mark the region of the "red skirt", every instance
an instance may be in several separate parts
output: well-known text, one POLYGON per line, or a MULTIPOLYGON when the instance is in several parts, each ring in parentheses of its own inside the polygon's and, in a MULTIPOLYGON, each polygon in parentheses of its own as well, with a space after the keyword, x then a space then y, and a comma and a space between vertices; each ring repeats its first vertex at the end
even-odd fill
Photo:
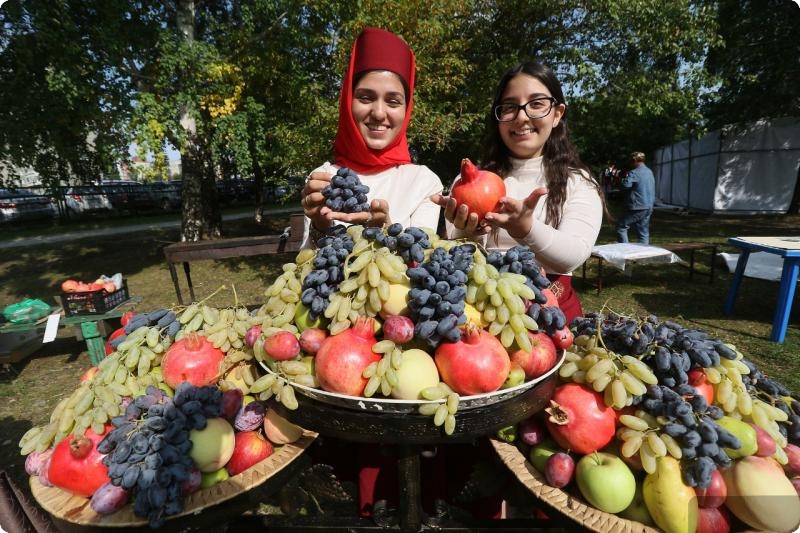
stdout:
POLYGON ((572 276, 552 274, 548 274, 547 277, 551 282, 551 289, 558 299, 559 306, 566 316, 568 326, 575 317, 583 316, 581 304, 572 286, 572 276))

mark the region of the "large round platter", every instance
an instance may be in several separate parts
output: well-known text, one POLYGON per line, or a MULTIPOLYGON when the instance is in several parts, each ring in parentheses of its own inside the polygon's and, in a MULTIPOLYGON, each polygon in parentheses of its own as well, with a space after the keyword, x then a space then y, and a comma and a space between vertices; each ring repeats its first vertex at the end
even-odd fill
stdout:
POLYGON ((649 527, 639 522, 628 520, 613 514, 607 513, 588 505, 585 501, 563 490, 548 485, 543 475, 536 470, 516 446, 493 438, 490 442, 501 460, 525 487, 537 498, 550 506, 560 513, 576 522, 585 528, 600 533, 659 533, 660 530, 649 527))
MULTIPOLYGON (((170 519, 198 513, 207 508, 233 498, 275 477, 301 455, 317 436, 315 432, 305 430, 301 439, 293 443, 277 446, 272 455, 243 472, 211 487, 194 492, 185 499, 183 513, 169 517, 170 519)), ((30 477, 30 485, 33 496, 43 509, 55 517, 75 524, 102 527, 126 527, 147 526, 147 521, 133 514, 133 507, 130 503, 118 511, 108 515, 99 515, 91 509, 88 498, 77 496, 55 487, 46 487, 39 482, 37 477, 30 477)))
POLYGON ((441 403, 441 401, 429 402, 355 397, 329 393, 322 390, 295 385, 299 407, 295 410, 288 410, 278 402, 270 399, 270 407, 295 424, 314 430, 321 434, 356 442, 399 444, 426 444, 468 442, 520 421, 543 409, 547 404, 557 383, 557 370, 564 360, 563 352, 556 366, 544 375, 516 387, 485 394, 462 397, 456 415, 456 427, 452 435, 447 435, 442 428, 433 425, 433 417, 418 414, 418 407, 424 403, 441 403))
MULTIPOLYGON (((293 388, 307 397, 332 406, 363 411, 367 411, 391 413, 416 413, 421 403, 440 403, 445 400, 426 402, 415 400, 402 400, 387 398, 374 398, 358 397, 329 392, 324 390, 293 383, 293 388)), ((553 368, 543 375, 514 387, 488 393, 461 397, 459 404, 459 412, 470 409, 487 406, 513 398, 547 380, 556 373, 564 361, 566 352, 561 349, 560 357, 553 368)), ((269 373, 274 373, 267 365, 261 362, 261 366, 269 373)))

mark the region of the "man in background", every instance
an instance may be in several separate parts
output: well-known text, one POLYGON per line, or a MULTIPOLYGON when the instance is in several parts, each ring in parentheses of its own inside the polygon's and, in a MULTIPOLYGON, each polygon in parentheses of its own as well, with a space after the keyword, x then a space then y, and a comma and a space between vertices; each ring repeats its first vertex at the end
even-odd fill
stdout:
POLYGON ((655 200, 655 181, 653 173, 644 163, 645 154, 641 152, 633 152, 630 157, 632 169, 624 176, 621 182, 622 187, 627 193, 626 207, 627 211, 616 226, 618 242, 625 243, 629 242, 628 237, 628 231, 630 227, 638 234, 638 243, 648 245, 649 241, 649 226, 655 200))

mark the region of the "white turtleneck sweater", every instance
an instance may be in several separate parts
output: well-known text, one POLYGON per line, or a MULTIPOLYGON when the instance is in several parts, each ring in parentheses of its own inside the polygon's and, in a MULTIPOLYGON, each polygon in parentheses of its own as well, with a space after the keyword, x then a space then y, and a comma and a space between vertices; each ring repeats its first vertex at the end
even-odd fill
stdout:
MULTIPOLYGON (((577 173, 573 173, 568 181, 560 224, 557 228, 545 223, 547 196, 541 197, 534 211, 534 219, 530 233, 522 239, 513 239, 505 229, 499 229, 478 239, 488 250, 506 250, 518 244, 526 245, 533 251, 539 264, 550 274, 569 275, 589 257, 602 225, 603 209, 601 199, 596 189, 588 180, 588 176, 583 177, 577 173)), ((535 188, 547 186, 543 171, 542 156, 531 159, 511 159, 512 167, 505 180, 506 196, 524 200, 535 188)), ((448 234, 453 237, 463 237, 463 233, 447 222, 448 234)))

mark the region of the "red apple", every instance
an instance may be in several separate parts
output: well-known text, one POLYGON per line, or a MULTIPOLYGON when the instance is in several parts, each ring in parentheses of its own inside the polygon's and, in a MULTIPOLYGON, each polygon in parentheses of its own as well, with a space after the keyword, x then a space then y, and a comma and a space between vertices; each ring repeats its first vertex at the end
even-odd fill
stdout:
POLYGON ((121 336, 125 335, 124 327, 122 327, 113 331, 109 336, 105 345, 105 352, 107 356, 115 351, 111 346, 110 341, 121 336))
POLYGON ((435 362, 443 381, 456 392, 462 395, 472 395, 496 391, 502 386, 508 376, 511 365, 511 361, 505 348, 495 336, 468 322, 460 342, 442 342, 435 351, 435 362))
POLYGON ((234 476, 246 470, 257 463, 270 456, 273 452, 273 447, 271 443, 263 437, 259 431, 244 431, 236 433, 233 453, 230 459, 226 465, 226 468, 230 476, 234 476))
POLYGON ((279 331, 266 338, 264 345, 264 349, 267 355, 276 361, 291 360, 295 358, 299 355, 301 347, 295 334, 289 331, 279 331))
POLYGON ((572 480, 575 469, 575 461, 570 455, 564 452, 557 452, 550 456, 545 463, 545 476, 549 485, 558 488, 562 488, 568 485, 572 480))
POLYGON ((568 349, 573 346, 574 338, 574 334, 570 329, 568 325, 567 325, 562 328, 555 331, 551 336, 556 348, 560 350, 564 350, 568 349))
POLYGON ((712 384, 708 380, 702 368, 694 368, 687 373, 688 377, 688 384, 692 386, 700 392, 706 399, 708 405, 712 405, 714 397, 714 389, 712 384))
POLYGON ((551 369, 555 364, 557 360, 557 351, 556 346, 551 338, 543 331, 539 331, 533 332, 529 331, 528 334, 532 347, 530 352, 520 349, 518 349, 510 354, 511 361, 517 363, 524 370, 526 380, 530 380, 541 376, 551 369))
POLYGON ((727 496, 727 487, 724 478, 718 469, 713 469, 711 477, 711 482, 709 486, 703 489, 696 487, 695 491, 697 495, 698 505, 705 508, 713 508, 721 506, 724 502, 727 496))
POLYGON ((698 509, 697 526, 695 533, 729 533, 731 528, 731 522, 730 515, 727 509, 723 507, 701 507, 698 509))
POLYGON ((559 306, 557 297, 551 289, 547 288, 541 290, 542 294, 546 297, 546 301, 542 306, 550 306, 557 307, 559 306))
POLYGON ((789 443, 784 449, 788 459, 788 463, 783 466, 784 470, 789 474, 793 476, 796 475, 800 475, 800 446, 789 443))
POLYGON ((309 327, 303 330, 299 338, 299 345, 303 352, 312 355, 316 354, 322 343, 328 335, 325 329, 309 327))
POLYGON ((763 429, 759 426, 753 423, 749 423, 756 430, 756 437, 757 449, 755 455, 762 457, 771 457, 776 451, 777 445, 774 439, 763 429))

